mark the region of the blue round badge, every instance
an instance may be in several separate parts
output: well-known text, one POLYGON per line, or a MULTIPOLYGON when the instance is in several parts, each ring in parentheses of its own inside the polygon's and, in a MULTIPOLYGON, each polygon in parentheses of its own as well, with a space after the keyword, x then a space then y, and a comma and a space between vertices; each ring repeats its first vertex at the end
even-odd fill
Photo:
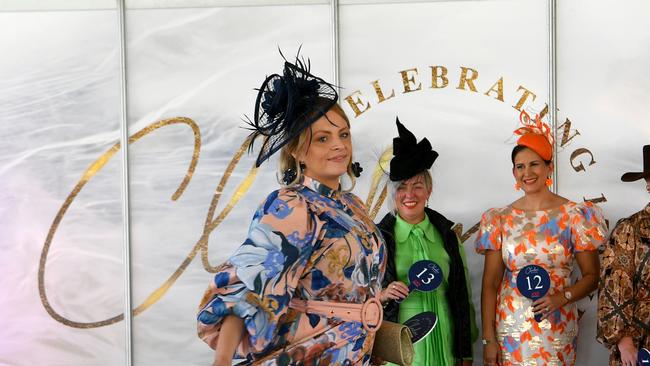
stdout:
POLYGON ((439 265, 432 261, 428 260, 422 260, 414 263, 409 270, 409 278, 410 282, 409 287, 409 291, 416 290, 427 292, 432 291, 438 288, 442 282, 443 278, 443 273, 439 265))
POLYGON ((547 271, 542 267, 535 265, 529 265, 524 267, 520 270, 516 280, 518 289, 523 296, 532 300, 536 300, 546 295, 550 288, 550 277, 547 271))
POLYGON ((650 364, 650 352, 649 350, 645 348, 641 348, 638 353, 638 362, 637 360, 638 365, 643 366, 649 366, 650 364))
MULTIPOLYGON (((529 265, 524 267, 520 270, 516 280, 518 289, 523 296, 534 301, 546 295, 550 288, 550 277, 547 271, 542 267, 535 265, 529 265)), ((534 317, 537 322, 541 322, 542 314, 538 314, 534 317)))

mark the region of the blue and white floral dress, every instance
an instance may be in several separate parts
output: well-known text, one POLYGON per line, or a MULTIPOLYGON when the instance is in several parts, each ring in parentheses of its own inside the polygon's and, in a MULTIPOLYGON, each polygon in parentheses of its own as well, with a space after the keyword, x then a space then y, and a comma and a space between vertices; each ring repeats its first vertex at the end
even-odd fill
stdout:
POLYGON ((288 307, 291 299, 361 303, 379 294, 385 266, 385 247, 381 235, 368 215, 364 204, 353 194, 331 189, 306 176, 302 184, 280 189, 271 193, 255 212, 246 240, 215 275, 201 303, 198 315, 198 334, 204 341, 214 348, 220 335, 221 322, 229 313, 244 319, 245 330, 243 339, 237 350, 238 357, 253 359, 259 365, 287 365, 297 363, 308 365, 368 365, 375 335, 365 330, 360 322, 346 322, 317 315, 300 312, 288 307))

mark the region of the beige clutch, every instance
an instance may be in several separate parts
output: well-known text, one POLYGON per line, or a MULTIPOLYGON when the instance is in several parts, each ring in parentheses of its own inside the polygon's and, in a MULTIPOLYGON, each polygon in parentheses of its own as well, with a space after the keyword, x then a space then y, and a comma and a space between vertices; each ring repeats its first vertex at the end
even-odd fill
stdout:
POLYGON ((413 344, 411 340, 412 335, 410 330, 407 326, 400 324, 391 322, 384 320, 381 326, 376 332, 372 355, 392 363, 404 366, 411 366, 414 356, 413 344))

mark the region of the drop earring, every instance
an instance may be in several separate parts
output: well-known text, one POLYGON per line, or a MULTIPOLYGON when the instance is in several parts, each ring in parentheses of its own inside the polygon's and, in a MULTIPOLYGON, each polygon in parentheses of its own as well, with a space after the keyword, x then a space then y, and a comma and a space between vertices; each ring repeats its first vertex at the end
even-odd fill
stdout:
POLYGON ((357 178, 359 178, 363 169, 360 164, 359 162, 355 162, 351 164, 351 168, 353 175, 357 178))

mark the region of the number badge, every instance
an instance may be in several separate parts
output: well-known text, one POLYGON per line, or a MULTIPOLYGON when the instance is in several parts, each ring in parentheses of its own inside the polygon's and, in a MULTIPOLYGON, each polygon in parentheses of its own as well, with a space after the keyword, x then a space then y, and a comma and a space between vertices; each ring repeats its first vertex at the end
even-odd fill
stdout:
MULTIPOLYGON (((441 285, 443 278, 443 274, 442 270, 438 264, 429 260, 420 260, 411 265, 408 276, 410 283, 408 287, 409 293, 415 290, 425 292, 429 292, 435 290, 441 285)), ((400 303, 404 300, 397 299, 396 302, 400 303)))
POLYGON ((638 353, 638 357, 637 360, 638 365, 645 366, 650 365, 650 352, 649 350, 645 348, 641 348, 638 353))
POLYGON ((424 312, 415 315, 404 322, 403 325, 407 326, 411 331, 412 335, 411 339, 414 345, 425 337, 437 326, 438 318, 435 313, 431 312, 424 312))
POLYGON ((428 260, 422 260, 414 263, 409 270, 409 291, 416 290, 427 292, 435 290, 441 285, 443 278, 443 274, 439 265, 432 261, 428 260))
MULTIPOLYGON (((525 297, 534 301, 546 295, 550 288, 550 277, 548 272, 542 267, 535 265, 529 265, 524 267, 520 270, 516 280, 519 292, 525 297)), ((541 314, 535 316, 536 321, 541 321, 541 314)))

